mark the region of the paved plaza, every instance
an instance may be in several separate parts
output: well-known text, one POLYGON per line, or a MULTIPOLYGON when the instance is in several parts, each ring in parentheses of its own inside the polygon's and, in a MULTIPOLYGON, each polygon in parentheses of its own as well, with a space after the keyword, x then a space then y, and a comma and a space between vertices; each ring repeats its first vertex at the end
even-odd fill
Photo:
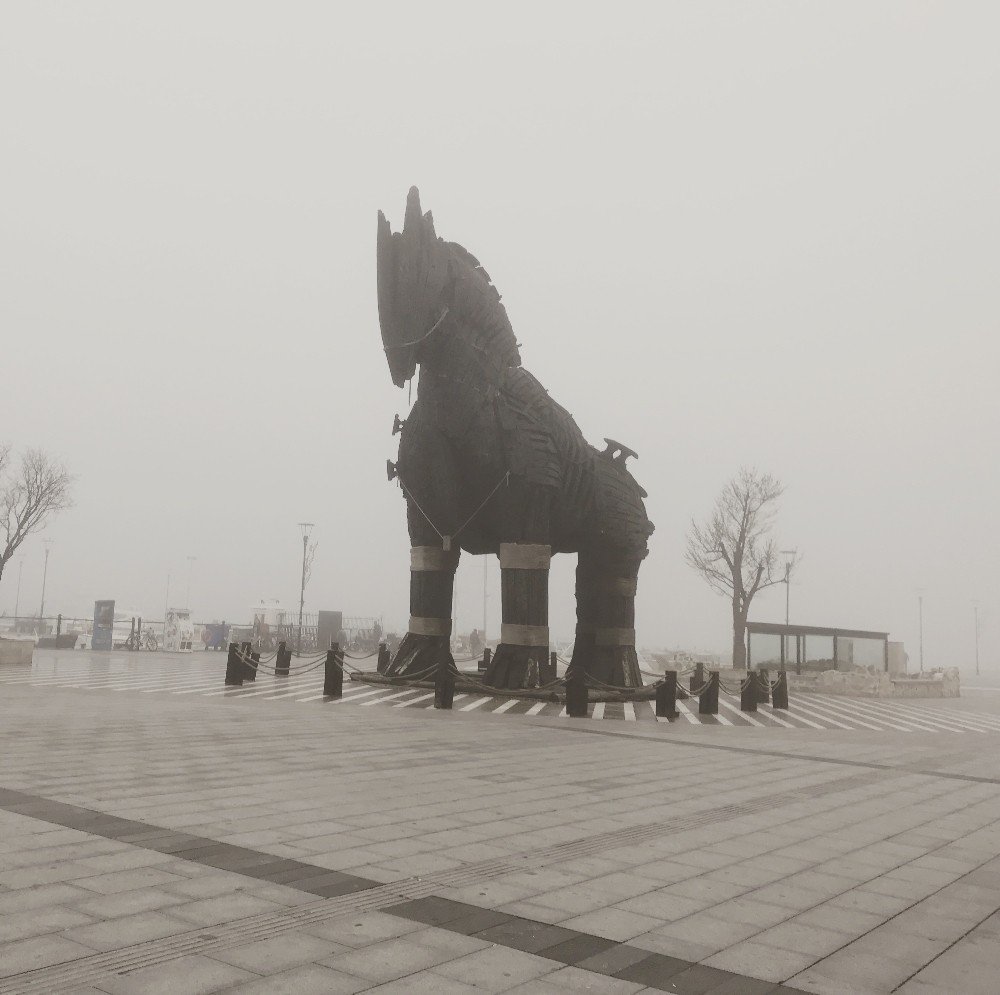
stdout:
POLYGON ((793 695, 787 716, 763 706, 751 725, 732 706, 708 723, 691 713, 660 723, 647 707, 611 708, 587 720, 564 718, 558 705, 530 706, 467 694, 451 712, 435 711, 420 692, 349 684, 341 701, 323 699, 320 673, 223 689, 224 654, 199 653, 189 657, 37 651, 33 667, 0 669, 3 768, 0 789, 0 992, 476 992, 874 993, 996 992, 1000 954, 1000 694, 983 690, 956 700, 891 702, 793 695))

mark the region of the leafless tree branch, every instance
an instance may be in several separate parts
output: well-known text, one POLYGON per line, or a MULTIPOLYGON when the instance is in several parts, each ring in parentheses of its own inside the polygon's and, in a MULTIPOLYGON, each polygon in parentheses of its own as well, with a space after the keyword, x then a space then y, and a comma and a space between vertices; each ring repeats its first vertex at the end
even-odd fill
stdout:
POLYGON ((22 455, 19 466, 14 467, 9 444, 0 447, 0 544, 0 578, 7 563, 21 544, 32 534, 45 528, 51 516, 72 506, 71 490, 74 479, 63 465, 39 449, 28 449, 22 455))
POLYGON ((784 581, 784 572, 778 573, 778 551, 771 534, 783 485, 773 476, 745 467, 723 488, 708 519, 701 524, 693 521, 688 531, 685 555, 686 562, 704 578, 713 591, 731 599, 733 616, 733 666, 745 666, 744 629, 751 601, 760 590, 784 581))

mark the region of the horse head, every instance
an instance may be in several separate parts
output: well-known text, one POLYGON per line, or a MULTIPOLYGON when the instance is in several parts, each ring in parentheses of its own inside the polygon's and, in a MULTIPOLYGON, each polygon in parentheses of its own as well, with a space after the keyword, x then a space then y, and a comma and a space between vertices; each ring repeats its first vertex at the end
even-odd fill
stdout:
POLYGON ((414 375, 416 367, 443 338, 459 329, 479 340, 507 366, 520 365, 516 341, 500 297, 478 260, 460 245, 446 241, 436 236, 432 213, 422 214, 418 189, 412 186, 408 195, 403 231, 394 233, 381 210, 378 216, 377 249, 377 285, 379 318, 383 343, 392 381, 400 387, 414 375))

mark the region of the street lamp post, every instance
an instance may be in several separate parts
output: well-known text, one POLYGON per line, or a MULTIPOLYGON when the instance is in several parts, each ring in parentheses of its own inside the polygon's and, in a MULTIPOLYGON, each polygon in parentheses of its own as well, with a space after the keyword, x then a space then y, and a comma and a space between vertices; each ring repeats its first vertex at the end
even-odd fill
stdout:
POLYGON ((304 603, 304 591, 306 580, 307 557, 309 536, 314 523, 302 522, 298 524, 302 534, 302 565, 300 595, 300 603, 298 621, 297 646, 297 655, 301 657, 302 643, 302 634, 304 603))
POLYGON ((783 550, 779 552, 786 557, 785 563, 784 580, 786 588, 786 627, 789 623, 790 613, 790 576, 797 550, 783 550))
POLYGON ((44 627, 44 610, 46 590, 47 574, 47 567, 50 550, 53 540, 42 540, 45 547, 45 557, 43 573, 43 583, 41 597, 41 602, 39 614, 39 623, 40 627, 44 627))

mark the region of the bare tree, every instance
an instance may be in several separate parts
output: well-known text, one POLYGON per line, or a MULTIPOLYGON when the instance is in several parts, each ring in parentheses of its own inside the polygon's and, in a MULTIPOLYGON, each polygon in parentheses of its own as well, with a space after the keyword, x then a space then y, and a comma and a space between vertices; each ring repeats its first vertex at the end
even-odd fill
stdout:
POLYGON ((63 465, 39 449, 28 449, 22 455, 19 466, 14 465, 9 444, 0 447, 0 544, 0 578, 7 563, 21 544, 32 534, 43 529, 52 515, 73 505, 70 490, 73 478, 63 465))
POLYGON ((711 588, 731 600, 733 629, 732 658, 734 668, 746 668, 744 632, 751 601, 760 590, 785 581, 785 573, 776 571, 778 564, 776 543, 770 535, 783 485, 771 475, 759 473, 756 469, 744 467, 725 487, 717 499, 711 515, 701 526, 693 521, 688 531, 685 558, 688 564, 704 578, 711 588))

